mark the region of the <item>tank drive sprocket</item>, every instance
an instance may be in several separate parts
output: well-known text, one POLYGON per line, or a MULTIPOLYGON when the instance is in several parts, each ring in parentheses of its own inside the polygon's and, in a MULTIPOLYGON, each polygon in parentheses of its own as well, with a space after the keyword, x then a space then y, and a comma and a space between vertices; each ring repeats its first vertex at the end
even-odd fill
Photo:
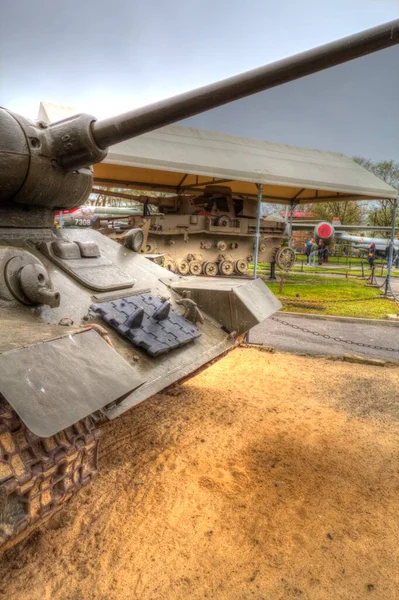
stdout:
POLYGON ((278 267, 282 269, 287 271, 291 269, 294 265, 295 261, 295 252, 292 248, 288 247, 283 247, 278 250, 275 257, 275 262, 278 267))

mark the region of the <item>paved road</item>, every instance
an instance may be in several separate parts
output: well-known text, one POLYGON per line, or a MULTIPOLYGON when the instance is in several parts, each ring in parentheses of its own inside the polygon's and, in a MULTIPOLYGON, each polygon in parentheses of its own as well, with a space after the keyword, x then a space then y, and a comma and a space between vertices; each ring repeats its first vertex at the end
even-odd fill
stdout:
POLYGON ((265 345, 272 346, 280 350, 294 352, 307 352, 323 354, 332 354, 340 356, 346 353, 385 359, 399 360, 399 330, 399 326, 383 326, 312 319, 304 317, 295 318, 286 313, 275 315, 278 318, 298 326, 306 328, 320 333, 364 343, 398 349, 398 352, 391 352, 368 349, 324 339, 297 330, 269 319, 258 325, 249 332, 248 342, 265 345))

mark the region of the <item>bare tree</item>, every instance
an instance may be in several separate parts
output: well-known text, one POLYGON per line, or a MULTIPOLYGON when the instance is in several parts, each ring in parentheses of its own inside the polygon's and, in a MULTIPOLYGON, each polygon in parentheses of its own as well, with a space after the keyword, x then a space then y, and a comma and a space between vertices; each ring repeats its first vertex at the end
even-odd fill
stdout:
MULTIPOLYGON (((392 160, 376 162, 360 157, 353 157, 356 162, 399 191, 399 163, 392 160)), ((371 208, 368 212, 368 224, 374 226, 390 226, 392 222, 392 215, 394 200, 386 199, 381 199, 374 202, 371 208)))

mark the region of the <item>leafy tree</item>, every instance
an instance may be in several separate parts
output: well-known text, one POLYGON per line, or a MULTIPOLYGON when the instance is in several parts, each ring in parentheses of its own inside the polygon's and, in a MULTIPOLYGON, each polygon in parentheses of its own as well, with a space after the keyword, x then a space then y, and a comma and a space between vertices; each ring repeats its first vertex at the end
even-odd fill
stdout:
POLYGON ((342 224, 350 225, 355 224, 362 224, 366 215, 366 210, 364 204, 365 203, 353 201, 338 201, 340 202, 318 203, 312 204, 310 209, 317 220, 323 220, 331 222, 334 217, 339 218, 342 224))
MULTIPOLYGON (((376 162, 360 157, 354 157, 355 161, 391 186, 395 188, 399 191, 399 163, 392 160, 376 162)), ((392 222, 392 215, 394 203, 394 200, 388 199, 381 199, 374 202, 368 212, 368 224, 374 226, 390 226, 392 222)))
MULTIPOLYGON (((390 226, 392 221, 392 213, 394 204, 394 200, 388 199, 382 199, 371 202, 362 202, 350 201, 313 204, 311 209, 317 219, 331 221, 335 216, 340 219, 342 224, 365 224, 373 226, 390 226)), ((353 157, 356 162, 399 191, 399 163, 392 160, 376 162, 360 157, 353 157)))

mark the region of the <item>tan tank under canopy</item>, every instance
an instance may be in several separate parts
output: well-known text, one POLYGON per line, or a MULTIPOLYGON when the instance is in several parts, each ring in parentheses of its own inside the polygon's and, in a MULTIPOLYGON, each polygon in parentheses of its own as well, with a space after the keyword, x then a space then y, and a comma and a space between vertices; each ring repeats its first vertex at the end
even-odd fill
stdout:
MULTIPOLYGON (((155 204, 158 208, 158 212, 148 211, 148 205, 144 202, 142 214, 133 214, 126 219, 126 225, 119 221, 111 227, 106 214, 97 216, 93 226, 106 235, 123 243, 130 249, 140 250, 149 258, 157 261, 170 271, 184 275, 226 276, 247 274, 250 261, 254 260, 257 224, 257 205, 250 199, 234 195, 229 187, 218 185, 209 185, 196 196, 186 194, 156 198, 148 197, 146 202, 155 204)), ((287 246, 281 247, 283 240, 288 239, 285 233, 286 225, 283 219, 263 218, 259 225, 258 255, 261 262, 275 262, 278 267, 287 270, 292 266, 295 260, 295 251, 287 246)))
MULTIPOLYGON (((397 191, 355 162, 341 154, 255 140, 173 125, 122 143, 112 148, 104 162, 94 166, 95 187, 131 187, 131 198, 157 205, 162 214, 153 214, 145 219, 133 216, 129 221, 130 227, 144 227, 143 251, 156 258, 162 257, 166 267, 183 275, 190 273, 195 275, 244 274, 254 257, 258 191, 257 184, 262 182, 262 199, 270 203, 289 204, 313 203, 331 200, 358 200, 396 197, 397 191), (147 190, 160 192, 158 197, 145 197, 147 190), (144 199, 140 198, 139 192, 134 190, 142 190, 144 199)), ((264 263, 275 262, 278 267, 287 270, 295 263, 295 252, 287 247, 284 224, 276 222, 274 217, 260 220, 258 248, 258 261, 264 263)), ((115 230, 104 227, 103 232, 123 241, 125 233, 115 235, 115 230)), ((129 198, 129 190, 124 188, 124 201, 129 198)))
POLYGON ((99 423, 116 418, 133 406, 191 374, 235 347, 248 330, 271 315, 282 306, 261 280, 183 278, 168 271, 92 229, 53 229, 54 210, 81 206, 89 198, 93 183, 92 165, 105 159, 107 147, 223 104, 389 46, 399 42, 398 20, 193 92, 102 121, 83 113, 51 124, 35 123, 5 109, 0 109, 0 512, 0 549, 30 533, 39 524, 50 517, 82 487, 90 483, 97 470, 99 423))

